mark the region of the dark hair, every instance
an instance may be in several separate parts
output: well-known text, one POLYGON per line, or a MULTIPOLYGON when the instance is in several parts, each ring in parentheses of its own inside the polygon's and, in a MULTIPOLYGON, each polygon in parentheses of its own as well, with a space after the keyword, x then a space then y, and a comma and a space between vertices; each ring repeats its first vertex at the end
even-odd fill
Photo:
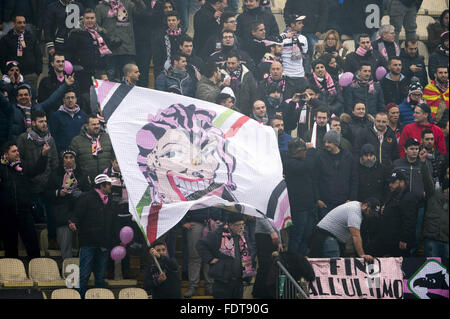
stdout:
POLYGON ((86 8, 84 12, 84 14, 89 13, 94 13, 95 15, 95 10, 91 8, 86 8))
POLYGON ((277 115, 276 114, 272 116, 269 121, 270 125, 272 125, 274 120, 279 120, 284 121, 282 117, 283 116, 277 115))
POLYGON ((239 61, 240 61, 240 57, 238 51, 233 49, 234 50, 232 50, 228 53, 226 57, 227 59, 230 58, 236 57, 238 60, 239 61))
POLYGON ((18 95, 20 89, 21 90, 26 89, 30 95, 31 97, 31 89, 30 85, 23 83, 25 84, 22 84, 17 88, 16 95, 18 95))
POLYGON ((314 112, 314 116, 316 116, 318 112, 325 113, 327 114, 327 117, 330 117, 330 111, 327 107, 323 105, 319 105, 319 106, 314 112))
POLYGON ((184 34, 180 36, 179 42, 178 42, 181 47, 184 43, 185 42, 193 42, 193 41, 192 37, 188 36, 190 35, 184 34))
POLYGON ((219 2, 223 2, 223 0, 206 0, 206 2, 211 4, 215 4, 219 2))
POLYGON ((361 38, 369 38, 370 40, 370 35, 366 34, 367 33, 363 33, 359 35, 358 38, 358 43, 359 43, 361 38))
POLYGON ((210 62, 206 64, 204 70, 204 76, 208 77, 206 78, 210 78, 215 74, 213 73, 217 72, 218 67, 214 62, 210 62))
POLYGON ((448 66, 440 64, 436 66, 435 69, 435 73, 437 73, 438 69, 443 68, 447 70, 448 70, 448 66))
POLYGON ((356 105, 359 104, 363 104, 365 107, 367 113, 367 107, 364 101, 360 101, 358 100, 354 102, 352 110, 354 110, 356 105))
POLYGON ((19 17, 23 17, 25 18, 25 22, 26 20, 25 14, 21 13, 16 13, 18 14, 14 14, 12 17, 12 20, 10 20, 14 22, 14 23, 16 22, 16 18, 19 17))
POLYGON ((155 248, 157 246, 163 245, 167 247, 166 243, 162 240, 157 240, 151 244, 151 248, 155 248))
POLYGON ((5 142, 2 146, 2 154, 4 154, 8 153, 8 152, 12 146, 17 146, 17 145, 16 141, 12 140, 5 142))
POLYGON ((40 110, 36 110, 31 113, 31 121, 36 121, 38 117, 39 118, 42 118, 47 116, 45 112, 40 110))
POLYGON ((422 129, 421 136, 422 141, 426 133, 427 134, 433 134, 433 138, 434 136, 434 134, 432 130, 430 129, 424 129, 423 131, 422 129))
POLYGON ((76 90, 70 87, 66 89, 64 93, 64 97, 67 93, 74 93, 76 97, 77 95, 77 94, 76 90))
POLYGON ((384 111, 380 111, 376 113, 375 117, 378 115, 383 115, 388 116, 388 114, 384 111))
POLYGON ((244 215, 239 213, 230 213, 228 216, 227 223, 229 224, 233 224, 239 221, 241 221, 245 220, 244 215))
POLYGON ((229 18, 234 17, 237 15, 233 12, 229 11, 223 11, 225 12, 221 15, 220 22, 220 28, 223 29, 224 25, 228 20, 229 18))
POLYGON ((413 39, 409 39, 405 41, 405 48, 409 48, 408 47, 410 43, 413 44, 417 43, 418 41, 418 39, 416 38, 411 38, 413 39))
POLYGON ((95 119, 99 119, 98 118, 96 113, 91 113, 89 116, 88 114, 85 124, 89 124, 91 118, 95 119))
POLYGON ((167 23, 167 18, 173 16, 177 17, 177 20, 181 20, 181 16, 178 11, 174 10, 167 12, 165 16, 166 17, 166 21, 167 23))
POLYGON ((234 38, 234 31, 227 29, 224 30, 222 30, 221 35, 221 40, 223 40, 223 37, 225 33, 232 33, 234 38))
POLYGON ((336 116, 337 117, 334 117, 330 118, 329 122, 331 123, 333 121, 341 123, 341 122, 340 118, 336 116))
POLYGON ((401 58, 398 56, 393 56, 389 58, 388 61, 388 65, 391 64, 391 61, 396 60, 401 61, 401 58))
POLYGON ((250 25, 250 31, 257 31, 258 28, 257 27, 262 24, 264 25, 264 22, 262 21, 257 20, 257 21, 252 22, 250 25))
POLYGON ((308 89, 313 91, 314 93, 319 94, 320 94, 320 89, 316 86, 309 85, 305 86, 303 90, 300 92, 306 92, 307 89, 308 91, 308 89))
POLYGON ((360 63, 358 70, 358 71, 362 70, 363 66, 369 66, 372 70, 372 65, 370 63, 366 62, 361 62, 363 63, 360 63))
POLYGON ((226 101, 229 98, 235 99, 230 95, 225 93, 220 93, 217 97, 215 103, 217 104, 221 104, 221 103, 226 101))
POLYGON ((60 51, 56 51, 53 55, 50 55, 49 61, 51 62, 55 62, 54 61, 55 56, 64 56, 65 58, 65 54, 64 53, 60 51))
POLYGON ((171 58, 171 65, 173 66, 174 61, 178 61, 182 58, 180 57, 185 57, 187 60, 187 56, 185 54, 181 53, 176 53, 172 55, 171 58))

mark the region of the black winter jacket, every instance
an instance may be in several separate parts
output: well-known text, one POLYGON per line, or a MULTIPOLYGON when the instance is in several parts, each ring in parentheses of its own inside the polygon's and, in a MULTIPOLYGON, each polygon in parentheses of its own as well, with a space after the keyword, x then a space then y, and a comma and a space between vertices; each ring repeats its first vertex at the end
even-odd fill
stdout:
POLYGON ((215 34, 220 32, 220 28, 219 24, 215 18, 214 19, 215 9, 211 5, 207 3, 200 9, 195 13, 194 18, 194 32, 193 45, 197 52, 202 52, 203 48, 206 44, 211 34, 215 34))
POLYGON ((350 114, 352 109, 356 102, 360 101, 364 103, 366 107, 366 114, 370 114, 374 117, 379 111, 384 111, 385 107, 385 103, 383 94, 383 90, 381 86, 378 82, 374 82, 374 92, 369 94, 369 85, 361 85, 355 88, 350 85, 344 88, 343 92, 345 105, 344 112, 350 114))
POLYGON ((356 158, 360 157, 360 153, 361 149, 364 144, 370 144, 374 146, 376 151, 376 156, 379 162, 388 166, 391 166, 393 161, 399 158, 398 147, 396 135, 389 126, 383 137, 383 143, 380 144, 380 142, 373 126, 370 126, 360 131, 360 133, 357 137, 355 142, 353 145, 353 151, 356 158))
POLYGON ((402 48, 400 56, 402 63, 402 74, 404 74, 408 81, 411 82, 411 77, 415 76, 420 79, 420 83, 424 88, 428 83, 427 70, 425 64, 424 58, 417 53, 414 57, 410 57, 405 51, 406 50, 402 48), (422 65, 421 71, 415 73, 410 70, 411 65, 422 65))
POLYGON ((355 74, 359 68, 362 63, 368 63, 373 67, 371 68, 372 74, 372 78, 375 79, 376 77, 376 69, 382 65, 387 71, 387 61, 377 50, 373 50, 368 52, 363 56, 356 54, 356 52, 349 53, 346 57, 344 65, 344 72, 350 72, 355 74))
POLYGON ((374 166, 371 168, 366 167, 360 164, 358 165, 359 171, 358 173, 359 177, 358 201, 362 202, 371 197, 375 197, 381 202, 385 202, 387 195, 388 187, 387 178, 391 172, 390 167, 376 162, 374 166))
POLYGON ((386 105, 392 102, 398 105, 402 103, 404 99, 408 96, 408 91, 410 82, 407 78, 402 75, 400 81, 392 81, 388 73, 386 77, 380 81, 384 96, 384 101, 386 105))
POLYGON ((58 227, 68 225, 68 222, 72 216, 76 204, 82 192, 88 192, 91 188, 91 187, 86 175, 77 167, 74 171, 74 175, 78 183, 77 191, 71 193, 63 197, 59 196, 62 189, 62 185, 65 172, 62 161, 58 170, 53 171, 52 175, 50 176, 46 193, 47 198, 53 202, 55 227, 58 227))
POLYGON ((449 197, 444 194, 440 191, 435 191, 433 196, 428 200, 427 207, 427 211, 425 215, 424 221, 424 225, 423 234, 424 238, 429 239, 436 240, 448 243, 449 239, 449 197))
POLYGON ((329 204, 339 205, 344 203, 348 200, 352 201, 357 199, 358 183, 358 171, 355 164, 356 164, 351 153, 345 150, 341 149, 340 153, 336 155, 331 155, 328 151, 320 150, 316 158, 316 172, 315 185, 319 200, 329 204))
POLYGON ((308 150, 305 159, 299 159, 291 157, 288 157, 283 160, 283 167, 289 198, 291 209, 291 213, 300 212, 313 209, 316 204, 317 198, 316 188, 314 188, 314 174, 316 154, 316 150, 312 148, 308 150))
POLYGON ((23 49, 23 53, 21 57, 17 56, 17 51, 18 35, 15 34, 14 30, 10 30, 0 41, 0 67, 2 74, 7 74, 6 67, 6 61, 18 61, 20 69, 22 75, 26 75, 35 73, 39 75, 42 71, 42 54, 40 48, 39 40, 33 34, 28 31, 25 31, 24 38, 26 45, 23 49))
POLYGON ((112 247, 113 231, 116 228, 114 224, 116 221, 115 204, 110 198, 105 206, 95 190, 92 190, 85 194, 84 194, 76 201, 76 205, 72 214, 71 221, 76 225, 78 233, 79 246, 103 247, 108 249, 112 247))
POLYGON ((254 9, 245 11, 237 17, 237 27, 236 34, 243 40, 251 37, 251 24, 256 21, 260 21, 264 24, 266 32, 266 37, 273 36, 275 37, 280 35, 279 27, 273 14, 262 9, 262 6, 254 9))
POLYGON ((0 216, 4 214, 21 214, 31 212, 32 203, 30 187, 30 179, 44 171, 47 164, 47 156, 41 156, 40 158, 34 167, 25 168, 20 172, 15 170, 14 168, 7 164, 0 164, 0 216))

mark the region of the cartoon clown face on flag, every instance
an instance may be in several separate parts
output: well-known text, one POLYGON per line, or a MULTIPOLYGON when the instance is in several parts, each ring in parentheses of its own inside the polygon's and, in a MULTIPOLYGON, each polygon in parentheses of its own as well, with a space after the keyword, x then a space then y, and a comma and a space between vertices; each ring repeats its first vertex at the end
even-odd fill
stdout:
POLYGON ((139 153, 137 162, 140 169, 148 182, 150 194, 153 203, 169 204, 174 202, 195 200, 207 195, 215 195, 232 202, 236 201, 232 193, 236 186, 232 179, 232 173, 235 167, 235 158, 226 151, 228 142, 224 137, 222 131, 213 126, 212 121, 216 115, 214 111, 199 108, 192 104, 186 107, 180 104, 174 104, 165 109, 159 110, 157 114, 149 116, 148 123, 137 133, 136 140, 139 149, 139 153), (216 172, 220 165, 225 165, 227 173, 227 184, 215 182, 216 172))

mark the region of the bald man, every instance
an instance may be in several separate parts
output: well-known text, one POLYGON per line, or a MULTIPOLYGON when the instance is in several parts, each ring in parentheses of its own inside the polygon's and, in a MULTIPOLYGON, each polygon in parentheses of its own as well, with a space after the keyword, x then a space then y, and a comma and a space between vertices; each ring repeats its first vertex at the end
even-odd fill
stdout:
POLYGON ((262 99, 267 96, 270 86, 276 85, 281 87, 282 99, 285 100, 292 97, 293 93, 289 92, 290 91, 285 78, 283 74, 283 67, 281 63, 277 61, 271 63, 269 70, 269 73, 265 75, 264 79, 259 82, 257 94, 257 99, 262 99))

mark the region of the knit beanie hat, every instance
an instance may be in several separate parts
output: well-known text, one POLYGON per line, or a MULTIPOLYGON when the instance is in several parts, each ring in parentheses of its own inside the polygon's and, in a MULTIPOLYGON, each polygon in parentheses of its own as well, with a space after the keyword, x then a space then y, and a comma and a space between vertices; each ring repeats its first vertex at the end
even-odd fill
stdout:
POLYGON ((412 79, 411 77, 411 83, 409 86, 408 91, 408 95, 409 95, 414 92, 418 92, 422 94, 423 92, 423 88, 420 83, 419 79, 417 77, 413 77, 412 79))
POLYGON ((340 145, 340 142, 341 138, 340 133, 335 130, 329 130, 324 136, 323 140, 326 141, 330 142, 338 146, 340 145))

